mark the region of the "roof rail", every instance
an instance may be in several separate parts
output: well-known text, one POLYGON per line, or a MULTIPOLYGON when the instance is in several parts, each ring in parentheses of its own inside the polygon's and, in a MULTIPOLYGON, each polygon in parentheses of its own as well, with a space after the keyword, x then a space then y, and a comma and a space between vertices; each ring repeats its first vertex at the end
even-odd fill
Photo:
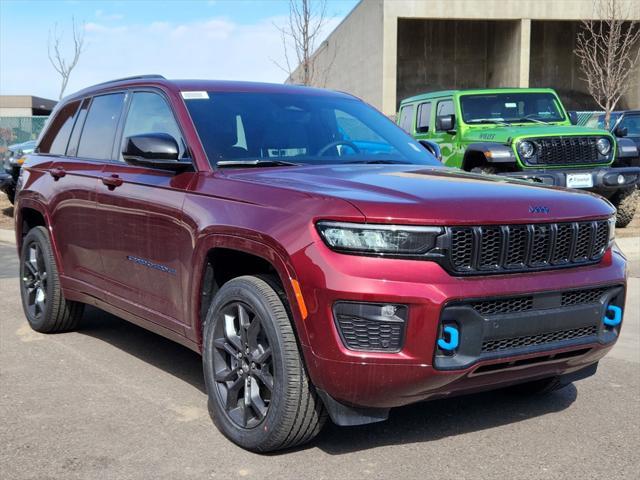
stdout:
POLYGON ((96 84, 91 86, 91 88, 95 87, 109 84, 123 81, 143 79, 165 79, 164 75, 154 74, 148 74, 144 75, 139 75, 120 78, 111 80, 96 84))

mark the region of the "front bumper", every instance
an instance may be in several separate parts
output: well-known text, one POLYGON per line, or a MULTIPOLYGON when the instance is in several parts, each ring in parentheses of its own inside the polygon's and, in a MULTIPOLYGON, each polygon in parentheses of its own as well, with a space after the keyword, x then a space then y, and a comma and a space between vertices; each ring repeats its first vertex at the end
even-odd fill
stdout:
POLYGON ((558 170, 546 169, 527 170, 518 172, 510 172, 500 173, 499 175, 555 186, 567 187, 567 175, 572 174, 591 174, 593 186, 585 189, 596 192, 613 192, 621 188, 627 188, 640 184, 640 167, 599 167, 592 169, 558 170), (623 179, 622 183, 618 180, 623 179))
MULTIPOLYGON (((350 256, 346 262, 344 256, 312 243, 294 259, 296 271, 309 273, 299 278, 309 316, 303 322, 309 344, 302 347, 309 373, 314 384, 320 391, 342 404, 357 407, 385 409, 424 400, 490 389, 542 378, 574 373, 594 364, 606 354, 616 341, 620 328, 582 337, 575 341, 562 341, 524 350, 510 349, 489 355, 475 353, 456 365, 438 365, 438 341, 442 334, 442 323, 448 307, 476 299, 487 299, 538 294, 543 298, 555 292, 577 289, 597 288, 616 289, 608 299, 615 297, 623 304, 626 273, 625 258, 613 247, 597 265, 523 274, 511 274, 480 277, 452 277, 434 262, 350 256), (337 302, 354 302, 407 305, 408 313, 402 346, 397 352, 359 351, 347 348, 334 318, 333 307, 337 302)), ((520 318, 526 320, 536 316, 502 315, 503 324, 508 330, 520 318)), ((468 344, 470 330, 465 331, 463 326, 460 342, 479 350, 478 339, 468 344)), ((579 327, 579 316, 587 311, 580 306, 572 317, 571 327, 579 327)), ((556 311, 553 321, 562 321, 562 312, 556 311)), ((601 320, 601 310, 591 312, 601 320)))

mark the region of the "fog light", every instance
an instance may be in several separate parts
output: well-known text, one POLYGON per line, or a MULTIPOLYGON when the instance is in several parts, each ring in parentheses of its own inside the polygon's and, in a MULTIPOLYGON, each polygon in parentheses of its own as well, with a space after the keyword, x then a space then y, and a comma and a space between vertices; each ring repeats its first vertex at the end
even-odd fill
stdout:
POLYGON ((625 182, 625 178, 621 173, 619 176, 618 174, 617 180, 618 184, 624 184, 625 182))
POLYGON ((451 325, 443 326, 443 330, 441 336, 442 338, 438 339, 437 344, 440 349, 447 352, 451 352, 455 350, 459 345, 459 332, 457 326, 451 325))

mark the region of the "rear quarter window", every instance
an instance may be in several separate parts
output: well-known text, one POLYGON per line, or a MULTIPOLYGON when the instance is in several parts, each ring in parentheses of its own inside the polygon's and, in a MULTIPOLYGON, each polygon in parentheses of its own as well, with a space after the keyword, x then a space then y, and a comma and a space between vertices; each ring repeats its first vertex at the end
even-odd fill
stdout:
POLYGON ((73 125, 76 113, 81 101, 74 101, 62 107, 52 120, 38 147, 38 152, 41 153, 56 155, 65 155, 67 146, 73 125))

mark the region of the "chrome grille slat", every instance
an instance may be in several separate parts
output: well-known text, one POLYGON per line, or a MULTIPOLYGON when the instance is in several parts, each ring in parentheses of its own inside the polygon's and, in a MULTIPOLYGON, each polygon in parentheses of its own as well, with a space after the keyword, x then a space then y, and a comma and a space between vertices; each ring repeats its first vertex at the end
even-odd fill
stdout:
POLYGON ((608 242, 608 233, 609 225, 606 219, 591 222, 542 223, 523 225, 497 225, 462 227, 450 227, 449 263, 453 270, 462 273, 503 272, 557 268, 570 265, 577 266, 598 261, 604 255, 608 242))

